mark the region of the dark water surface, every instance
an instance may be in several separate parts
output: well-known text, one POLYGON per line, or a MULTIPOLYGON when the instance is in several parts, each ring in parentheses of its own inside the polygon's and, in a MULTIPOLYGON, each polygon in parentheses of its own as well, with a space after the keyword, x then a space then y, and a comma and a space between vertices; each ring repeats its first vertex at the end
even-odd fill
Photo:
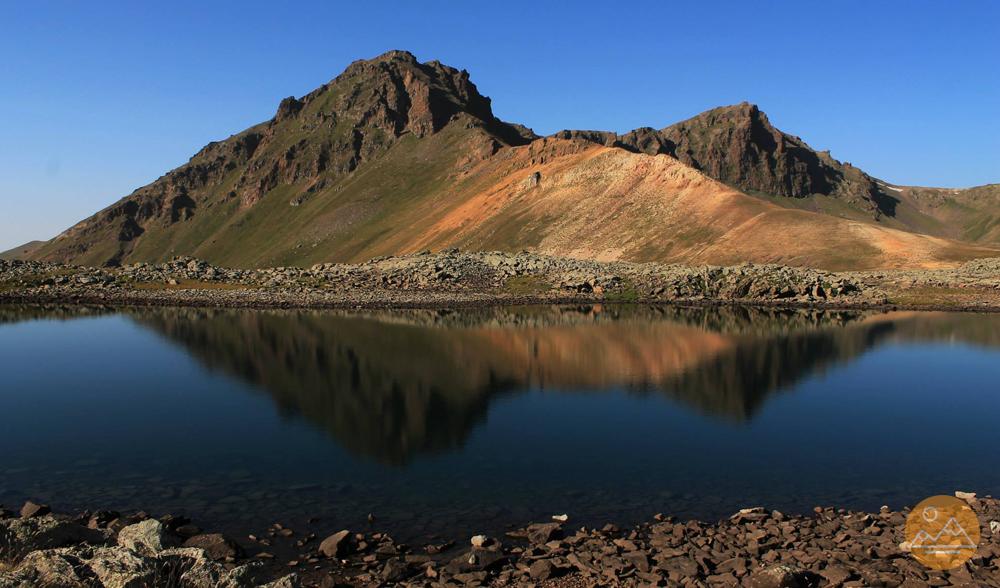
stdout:
POLYGON ((907 506, 929 495, 964 490, 1000 494, 1000 316, 978 314, 801 312, 728 308, 562 307, 352 314, 314 311, 122 310, 0 307, 0 503, 15 507, 27 497, 49 501, 57 510, 109 508, 187 515, 204 527, 247 534, 277 521, 295 525, 316 516, 328 527, 362 529, 370 511, 384 527, 409 540, 436 533, 462 537, 567 512, 577 524, 636 523, 658 512, 713 519, 754 504, 799 513, 818 504, 870 509, 907 506))

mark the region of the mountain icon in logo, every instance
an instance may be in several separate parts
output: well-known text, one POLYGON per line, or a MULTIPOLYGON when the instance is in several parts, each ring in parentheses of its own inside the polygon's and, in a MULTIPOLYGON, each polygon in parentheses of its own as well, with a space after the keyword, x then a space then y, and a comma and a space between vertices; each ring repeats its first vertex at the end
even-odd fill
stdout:
POLYGON ((970 549, 975 550, 977 546, 958 522, 955 517, 950 517, 943 528, 936 535, 932 536, 925 530, 921 529, 911 542, 911 550, 923 550, 927 553, 957 553, 963 549, 970 549))
POLYGON ((905 535, 907 539, 904 549, 908 550, 918 561, 931 568, 942 570, 950 569, 960 566, 975 554, 980 537, 980 527, 978 518, 968 503, 957 498, 943 495, 930 497, 917 505, 909 515, 906 522, 905 535))

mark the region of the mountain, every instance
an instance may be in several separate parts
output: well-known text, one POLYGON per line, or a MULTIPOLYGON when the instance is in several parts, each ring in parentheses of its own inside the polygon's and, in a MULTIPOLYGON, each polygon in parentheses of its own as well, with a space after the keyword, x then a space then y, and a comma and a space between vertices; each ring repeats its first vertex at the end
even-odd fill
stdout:
POLYGON ((22 245, 0 253, 0 259, 8 260, 25 259, 31 256, 31 254, 45 244, 45 241, 31 241, 22 245))
POLYGON ((411 53, 393 51, 370 60, 352 63, 340 76, 303 97, 283 99, 273 118, 222 141, 209 144, 187 163, 71 228, 33 253, 32 258, 95 265, 164 260, 183 253, 228 266, 308 265, 331 261, 363 261, 371 257, 458 246, 465 249, 532 250, 550 254, 590 258, 699 263, 775 262, 829 268, 935 267, 1000 253, 993 243, 963 244, 961 231, 920 234, 895 216, 900 198, 892 187, 776 129, 756 106, 745 104, 715 109, 659 131, 641 128, 621 136, 599 131, 567 131, 541 138, 525 127, 500 121, 465 72, 436 62, 420 63, 411 53))
MULTIPOLYGON (((492 115, 489 99, 479 94, 467 73, 435 62, 421 64, 409 53, 392 51, 373 60, 355 62, 337 78, 300 99, 289 97, 280 103, 274 118, 222 141, 209 144, 185 164, 63 233, 39 252, 39 257, 91 264, 119 263, 139 259, 156 259, 187 252, 239 264, 264 262, 297 245, 295 233, 285 230, 300 227, 304 213, 293 209, 320 195, 335 201, 355 170, 383 157, 398 143, 410 154, 423 138, 441 133, 445 126, 460 130, 418 156, 415 167, 432 160, 462 158, 470 161, 489 156, 504 146, 527 143, 533 136, 528 130, 501 122, 492 115)), ((391 195, 386 201, 350 207, 312 229, 333 234, 351 223, 351 218, 391 213, 391 195)), ((418 182, 423 170, 413 169, 403 181, 418 182)), ((383 177, 385 188, 399 191, 392 177, 383 177)))
POLYGON ((662 129, 640 128, 620 136, 610 133, 587 131, 562 131, 558 136, 580 138, 651 155, 666 154, 716 179, 745 192, 799 198, 820 194, 839 198, 871 213, 876 219, 883 214, 892 214, 891 199, 882 194, 877 181, 849 163, 842 163, 832 158, 828 152, 816 152, 798 137, 786 134, 773 126, 765 114, 755 105, 744 102, 737 105, 716 108, 662 129))

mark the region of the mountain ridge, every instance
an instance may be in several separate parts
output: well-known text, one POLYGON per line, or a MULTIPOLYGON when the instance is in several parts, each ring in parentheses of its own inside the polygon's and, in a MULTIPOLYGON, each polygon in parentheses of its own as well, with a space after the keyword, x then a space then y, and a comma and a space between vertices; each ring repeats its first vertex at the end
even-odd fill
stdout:
MULTIPOLYGON (((858 267, 896 267, 911 263, 931 267, 981 256, 1000 255, 989 247, 959 243, 954 234, 896 235, 913 228, 895 216, 900 197, 863 171, 810 148, 800 139, 776 129, 757 106, 747 103, 713 109, 660 130, 641 128, 622 135, 601 131, 564 131, 545 137, 494 116, 490 99, 480 93, 467 72, 433 61, 422 63, 406 51, 390 51, 373 59, 353 61, 339 76, 300 98, 284 98, 271 119, 201 149, 189 161, 69 229, 30 254, 35 259, 93 265, 113 265, 191 255, 234 266, 297 265, 325 261, 361 261, 371 256, 410 252, 418 247, 526 248, 557 255, 707 263, 771 261, 836 268, 852 262, 840 252, 822 252, 822 243, 808 243, 808 234, 839 242, 847 252, 861 256, 858 267), (765 228, 803 236, 780 240, 787 249, 767 251, 767 236, 743 232, 738 241, 725 234, 752 221, 765 228), (780 210, 819 198, 827 198, 851 214, 780 210), (887 254, 881 243, 900 241, 918 254, 887 254), (587 145, 618 150, 624 155, 581 156, 587 145), (552 169, 590 182, 561 181, 552 169), (604 177, 594 172, 609 165, 621 174, 604 177), (517 187, 506 181, 511 174, 526 174, 517 187), (704 214, 720 197, 724 202, 713 215, 704 214), (641 177, 642 169, 657 169, 655 178, 641 177), (694 173, 656 160, 663 156, 694 173), (764 218, 788 220, 787 228, 764 218), (875 229, 850 225, 868 221, 875 229)), ((930 208, 907 204, 914 223, 932 226, 930 208)))
POLYGON ((756 104, 742 102, 734 105, 716 107, 658 130, 648 127, 641 127, 620 135, 611 132, 563 130, 554 135, 563 138, 577 138, 652 155, 663 154, 669 155, 727 184, 748 192, 759 192, 798 198, 818 194, 841 196, 871 212, 875 218, 892 211, 891 199, 880 192, 877 180, 850 164, 837 161, 826 151, 815 151, 798 137, 777 130, 756 104))

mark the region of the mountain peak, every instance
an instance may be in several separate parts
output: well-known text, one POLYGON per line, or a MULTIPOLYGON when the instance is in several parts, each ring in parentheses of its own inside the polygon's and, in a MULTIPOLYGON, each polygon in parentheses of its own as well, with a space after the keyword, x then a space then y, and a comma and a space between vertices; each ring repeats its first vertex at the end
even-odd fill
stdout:
POLYGON ((701 114, 717 112, 730 112, 750 115, 754 115, 761 112, 757 105, 748 101, 742 101, 736 104, 725 105, 710 109, 701 114))
POLYGON ((711 128, 729 128, 742 125, 760 125, 764 130, 778 132, 771 124, 766 114, 755 104, 745 101, 737 104, 721 106, 707 110, 688 119, 662 129, 661 132, 666 132, 671 129, 680 128, 694 128, 698 127, 711 128))
POLYGON ((316 102, 320 109, 340 113, 352 110, 365 121, 373 121, 396 137, 408 131, 420 136, 438 131, 456 116, 463 114, 469 115, 507 144, 521 144, 531 138, 496 119, 492 111, 490 99, 480 93, 467 72, 436 61, 421 63, 410 51, 390 50, 371 59, 354 61, 332 81, 303 98, 306 104, 316 102))
POLYGON ((747 102, 712 109, 663 129, 658 134, 673 156, 715 178, 746 191, 800 198, 814 194, 836 196, 868 210, 877 218, 883 214, 893 214, 891 204, 880 196, 876 182, 858 169, 835 160, 826 153, 817 152, 799 138, 785 133, 776 128, 757 105, 747 102))
POLYGON ((393 49, 385 52, 367 61, 375 62, 386 61, 399 61, 413 64, 417 64, 418 61, 414 54, 405 50, 393 49))

